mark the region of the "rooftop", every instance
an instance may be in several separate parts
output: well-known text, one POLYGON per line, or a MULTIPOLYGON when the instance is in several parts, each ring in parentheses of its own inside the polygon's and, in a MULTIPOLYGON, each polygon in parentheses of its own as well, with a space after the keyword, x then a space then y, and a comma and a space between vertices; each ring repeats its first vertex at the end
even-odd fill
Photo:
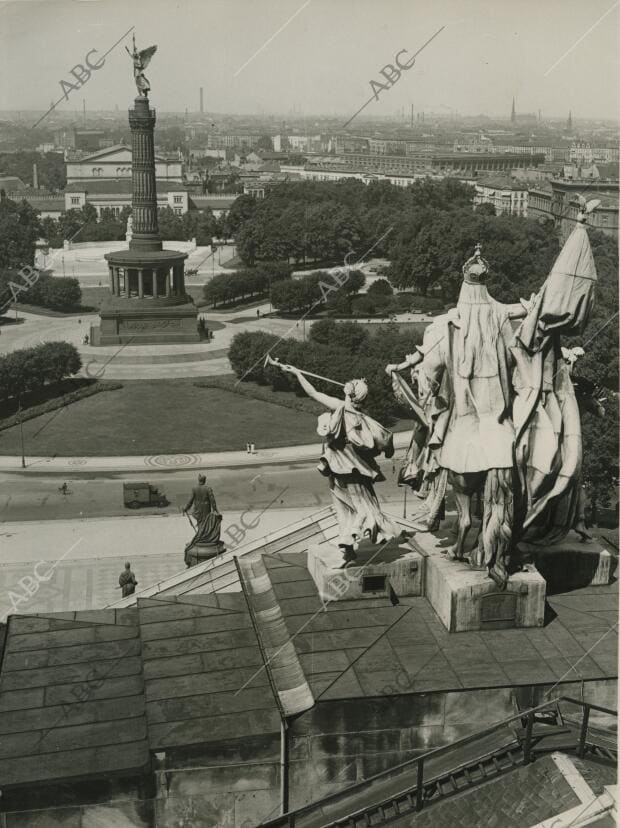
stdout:
POLYGON ((518 181, 509 177, 486 177, 477 179, 477 184, 484 187, 497 189, 498 190, 504 190, 523 191, 527 190, 527 185, 522 181, 518 181))
POLYGON ((6 787, 88 775, 126 773, 143 768, 151 751, 278 733, 281 713, 302 713, 320 702, 482 688, 528 687, 616 677, 618 584, 584 588, 548 596, 545 627, 449 634, 425 598, 399 598, 394 604, 387 598, 322 602, 306 566, 308 546, 330 542, 338 531, 331 510, 323 510, 242 549, 196 566, 101 611, 71 612, 10 617, 0 675, 0 777, 6 787))

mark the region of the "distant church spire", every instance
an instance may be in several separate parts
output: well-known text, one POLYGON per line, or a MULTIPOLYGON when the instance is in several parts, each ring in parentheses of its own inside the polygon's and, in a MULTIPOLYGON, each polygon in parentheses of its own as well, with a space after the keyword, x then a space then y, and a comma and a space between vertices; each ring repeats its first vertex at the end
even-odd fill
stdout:
POLYGON ((573 127, 572 110, 569 110, 569 112, 566 126, 567 130, 571 131, 573 127))
POLYGON ((512 103, 511 117, 510 119, 512 124, 516 123, 516 115, 515 100, 513 96, 512 103))

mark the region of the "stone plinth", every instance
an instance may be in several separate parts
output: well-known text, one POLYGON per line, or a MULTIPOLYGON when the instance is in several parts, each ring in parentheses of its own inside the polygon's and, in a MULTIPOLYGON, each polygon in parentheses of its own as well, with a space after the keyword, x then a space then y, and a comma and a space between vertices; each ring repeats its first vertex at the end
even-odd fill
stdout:
POLYGON ((164 300, 138 301, 111 296, 102 305, 100 311, 100 325, 94 336, 92 344, 97 345, 187 343, 195 343, 200 341, 197 325, 197 309, 192 302, 183 302, 167 305, 164 300))
POLYGON ((211 544, 196 545, 189 547, 189 544, 185 550, 185 562, 188 567, 198 564, 211 559, 225 552, 226 548, 223 542, 219 541, 211 544))
POLYGON ((572 531, 565 539, 554 544, 543 546, 525 543, 519 543, 519 550, 532 560, 546 581, 548 592, 562 592, 587 586, 605 585, 610 582, 613 559, 609 551, 596 539, 585 543, 572 531))
POLYGON ((382 546, 365 542, 361 543, 355 561, 343 569, 343 553, 338 547, 327 544, 309 547, 307 565, 321 598, 326 602, 351 599, 389 597, 394 593, 398 597, 423 595, 424 556, 407 542, 396 539, 382 546))
POLYGON ((410 543, 425 556, 425 596, 449 632, 457 632, 544 626, 546 587, 544 579, 533 565, 528 565, 524 571, 511 575, 506 590, 501 591, 485 571, 472 570, 467 562, 454 561, 441 551, 440 541, 431 534, 418 533, 410 543))

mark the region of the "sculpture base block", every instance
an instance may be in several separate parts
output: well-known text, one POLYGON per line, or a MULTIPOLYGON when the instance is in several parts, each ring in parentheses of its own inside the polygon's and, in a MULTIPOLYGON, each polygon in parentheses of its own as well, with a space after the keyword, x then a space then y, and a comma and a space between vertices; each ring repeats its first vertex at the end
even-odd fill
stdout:
POLYGON ((530 627, 540 627, 544 625, 546 584, 544 579, 532 564, 524 571, 511 575, 506 590, 500 591, 494 581, 488 577, 486 571, 472 570, 468 563, 451 560, 440 551, 439 542, 431 535, 417 535, 412 543, 426 553, 425 568, 425 596, 449 632, 457 632, 530 627))
POLYGON ((532 560, 546 581, 548 592, 562 592, 587 586, 606 585, 610 582, 614 560, 609 551, 596 539, 584 543, 573 531, 562 541, 546 546, 524 543, 519 544, 519 549, 527 558, 532 560))
POLYGON ((356 559, 343 569, 343 551, 337 547, 329 544, 308 547, 307 567, 324 602, 338 600, 389 597, 394 593, 398 596, 421 596, 423 592, 424 556, 406 541, 395 539, 381 546, 362 541, 356 555, 356 559))

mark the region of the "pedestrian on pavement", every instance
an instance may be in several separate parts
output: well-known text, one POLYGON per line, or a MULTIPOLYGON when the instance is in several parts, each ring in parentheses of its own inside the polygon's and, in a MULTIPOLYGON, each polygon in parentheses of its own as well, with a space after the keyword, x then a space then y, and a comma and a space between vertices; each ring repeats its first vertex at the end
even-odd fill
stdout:
POLYGON ((63 483, 59 490, 60 490, 63 495, 67 495, 68 491, 68 486, 66 482, 63 482, 63 483))
POLYGON ((260 318, 260 309, 257 308, 256 311, 257 318, 260 318))
POLYGON ((119 577, 119 586, 122 590, 122 597, 124 598, 135 593, 135 588, 138 583, 133 572, 131 570, 130 562, 126 562, 124 570, 121 573, 119 577))

